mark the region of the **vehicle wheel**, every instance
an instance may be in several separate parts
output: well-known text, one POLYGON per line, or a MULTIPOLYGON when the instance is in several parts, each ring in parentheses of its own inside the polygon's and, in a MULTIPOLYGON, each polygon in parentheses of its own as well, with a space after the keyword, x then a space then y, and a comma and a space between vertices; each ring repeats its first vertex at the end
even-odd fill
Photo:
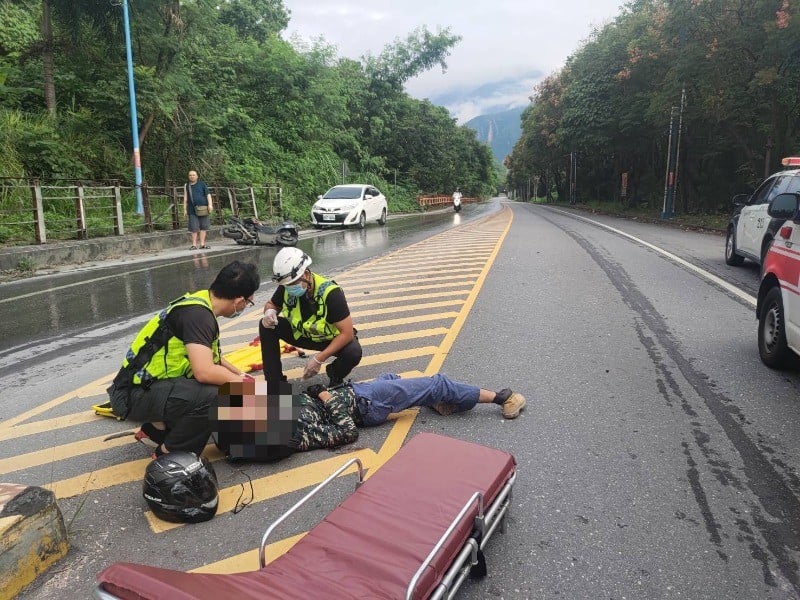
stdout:
POLYGON ((298 237, 289 232, 283 232, 278 236, 277 240, 279 245, 286 246, 295 246, 297 243, 298 237))
POLYGON ((359 220, 357 225, 359 229, 364 229, 366 225, 366 216, 364 212, 363 211, 360 215, 359 220))
POLYGON ((739 266, 744 262, 744 258, 736 253, 736 248, 735 229, 729 226, 727 234, 725 250, 725 263, 731 266, 739 266))
POLYGON ((382 226, 386 224, 387 218, 387 213, 386 208, 382 209, 381 217, 378 219, 377 223, 382 226))
POLYGON ((759 320, 758 331, 758 342, 759 352, 762 362, 767 366, 774 369, 780 369, 787 366, 792 357, 792 353, 787 344, 785 326, 785 315, 780 287, 774 286, 767 294, 764 300, 759 320))

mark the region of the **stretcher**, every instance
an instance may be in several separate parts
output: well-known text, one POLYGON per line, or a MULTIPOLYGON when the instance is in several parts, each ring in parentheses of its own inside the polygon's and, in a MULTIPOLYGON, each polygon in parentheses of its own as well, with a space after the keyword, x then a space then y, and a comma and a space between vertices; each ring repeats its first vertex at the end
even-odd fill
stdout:
POLYGON ((235 597, 239 600, 317 598, 336 600, 374 598, 414 600, 452 598, 467 577, 484 575, 486 571, 483 549, 496 529, 503 531, 516 475, 515 458, 507 452, 431 433, 417 434, 366 481, 358 458, 346 463, 269 526, 260 543, 260 570, 233 574, 190 573, 128 563, 115 563, 98 574, 95 597, 101 600, 216 600, 235 597), (360 476, 355 491, 283 555, 269 562, 265 550, 272 532, 327 484, 352 467, 355 461, 360 476))

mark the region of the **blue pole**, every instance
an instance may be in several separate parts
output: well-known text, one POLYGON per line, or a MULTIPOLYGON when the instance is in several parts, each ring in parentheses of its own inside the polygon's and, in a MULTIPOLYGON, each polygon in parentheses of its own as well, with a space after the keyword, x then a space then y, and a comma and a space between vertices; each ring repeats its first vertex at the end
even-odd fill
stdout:
POLYGON ((139 134, 138 129, 133 67, 128 8, 128 0, 122 0, 124 23, 129 91, 130 102, 131 125, 133 148, 133 156, 135 180, 135 188, 137 203, 136 214, 143 214, 142 183, 142 174, 139 143, 139 134))

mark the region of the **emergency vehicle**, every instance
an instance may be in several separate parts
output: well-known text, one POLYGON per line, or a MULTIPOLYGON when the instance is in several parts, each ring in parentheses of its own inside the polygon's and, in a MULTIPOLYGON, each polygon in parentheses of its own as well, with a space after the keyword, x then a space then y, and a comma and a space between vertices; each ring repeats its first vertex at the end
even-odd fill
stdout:
MULTIPOLYGON (((758 343, 761 360, 769 367, 778 369, 786 367, 796 360, 794 354, 800 354, 800 189, 781 192, 774 196, 768 209, 768 216, 773 219, 781 220, 782 224, 777 231, 773 242, 766 252, 762 267, 762 278, 759 288, 756 311, 758 322, 758 343)), ((782 160, 785 166, 800 166, 800 157, 793 157, 782 160)), ((797 169, 792 176, 797 179, 797 169)))
POLYGON ((773 198, 779 194, 789 192, 800 192, 800 157, 789 157, 782 160, 784 170, 773 174, 763 181, 751 195, 741 194, 734 197, 732 201, 734 212, 727 229, 725 252, 725 260, 728 265, 737 266, 742 264, 746 258, 763 265, 765 256, 783 222, 780 218, 771 218, 768 214, 768 209, 773 198))

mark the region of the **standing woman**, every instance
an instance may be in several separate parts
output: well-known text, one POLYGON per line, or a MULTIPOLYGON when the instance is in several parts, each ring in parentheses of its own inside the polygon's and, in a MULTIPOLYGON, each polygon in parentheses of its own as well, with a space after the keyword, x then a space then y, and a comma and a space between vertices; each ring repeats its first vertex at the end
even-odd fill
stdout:
POLYGON ((198 230, 200 235, 199 241, 201 249, 208 249, 205 240, 210 223, 210 214, 213 210, 212 197, 206 183, 199 178, 196 171, 190 170, 188 174, 188 183, 184 185, 183 208, 184 217, 188 216, 188 229, 191 234, 192 240, 191 250, 197 250, 197 244, 198 230))

